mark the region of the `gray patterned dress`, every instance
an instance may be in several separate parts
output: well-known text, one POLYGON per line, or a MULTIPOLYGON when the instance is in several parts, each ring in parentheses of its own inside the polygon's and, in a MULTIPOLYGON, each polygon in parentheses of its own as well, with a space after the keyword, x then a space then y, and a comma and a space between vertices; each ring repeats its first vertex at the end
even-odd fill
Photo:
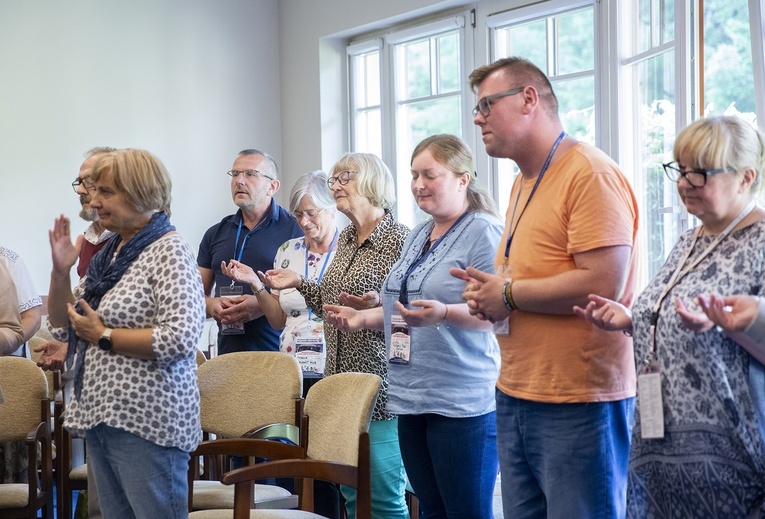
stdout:
MULTIPOLYGON (((658 361, 661 369, 665 432, 665 438, 643 440, 640 436, 640 412, 636 409, 629 466, 627 518, 745 518, 765 500, 765 448, 762 425, 765 386, 764 367, 733 341, 714 328, 706 332, 694 332, 683 327, 675 310, 675 297, 689 303, 699 294, 738 295, 765 295, 765 221, 760 221, 732 233, 672 289, 662 303, 657 328, 658 361)), ((693 242, 690 230, 679 241, 661 270, 635 302, 633 312, 636 364, 640 370, 651 348, 650 320, 652 309, 677 265, 693 242)), ((690 265, 714 240, 714 236, 701 236, 685 265, 690 265)))

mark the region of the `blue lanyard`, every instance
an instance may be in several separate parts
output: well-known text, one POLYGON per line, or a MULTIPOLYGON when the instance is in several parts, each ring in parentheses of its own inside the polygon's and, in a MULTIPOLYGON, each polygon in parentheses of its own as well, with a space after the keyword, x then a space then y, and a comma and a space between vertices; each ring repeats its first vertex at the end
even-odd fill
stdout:
POLYGON ((438 238, 433 245, 417 258, 408 268, 405 273, 401 283, 401 287, 399 293, 399 301, 404 305, 408 305, 408 279, 412 273, 430 254, 459 224, 464 219, 472 212, 472 208, 468 207, 468 208, 441 237, 438 238))
POLYGON ((261 226, 266 219, 266 215, 265 214, 258 223, 245 235, 241 248, 238 247, 239 240, 241 232, 243 225, 243 217, 239 220, 235 243, 234 252, 234 256, 239 263, 241 260, 245 246, 250 235, 261 226))
MULTIPOLYGON (((565 136, 565 131, 562 131, 553 145, 549 154, 538 176, 530 194, 512 230, 509 230, 504 255, 505 263, 507 263, 512 240, 521 218, 535 193, 543 177, 546 172, 558 146, 565 136)), ((515 217, 515 212, 520 196, 520 186, 510 223, 511 225, 515 217)))
MULTIPOLYGON (((327 253, 322 258, 322 267, 318 277, 313 281, 320 282, 324 274, 326 267, 329 262, 330 257, 335 249, 337 244, 339 232, 336 228, 333 240, 327 253)), ((305 254, 305 277, 308 278, 308 262, 309 254, 308 247, 305 243, 305 239, 304 238, 305 254)), ((308 316, 309 322, 312 318, 312 309, 308 306, 308 316)))

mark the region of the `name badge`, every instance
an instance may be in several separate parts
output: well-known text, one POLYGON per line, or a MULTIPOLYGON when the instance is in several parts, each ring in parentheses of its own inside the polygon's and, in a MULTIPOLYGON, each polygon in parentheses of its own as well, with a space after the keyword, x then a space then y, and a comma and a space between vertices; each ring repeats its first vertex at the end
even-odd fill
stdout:
MULTIPOLYGON (((220 330, 222 335, 235 335, 244 334, 245 332, 243 323, 236 324, 220 324, 220 330)), ((233 298, 238 297, 243 295, 243 287, 239 284, 234 286, 225 286, 220 288, 220 296, 222 297, 233 298)))
POLYGON ((391 324, 392 328, 390 346, 389 364, 404 365, 409 365, 410 361, 410 328, 400 314, 394 314, 391 318, 391 324))
POLYGON ((645 371, 638 376, 638 385, 639 403, 641 427, 641 438, 646 439, 659 439, 664 437, 664 419, 660 372, 656 366, 649 366, 645 371))

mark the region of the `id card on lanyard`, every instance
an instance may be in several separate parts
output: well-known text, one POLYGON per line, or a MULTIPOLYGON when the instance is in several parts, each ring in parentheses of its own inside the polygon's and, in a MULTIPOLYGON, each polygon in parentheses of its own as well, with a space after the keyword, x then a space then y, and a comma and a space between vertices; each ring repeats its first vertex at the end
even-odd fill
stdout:
MULTIPOLYGON (((241 247, 238 246, 243 224, 243 219, 239 220, 234 249, 234 258, 240 262, 243 255, 244 248, 251 233, 260 227, 260 226, 265 219, 265 215, 253 229, 246 234, 243 240, 241 247)), ((226 286, 220 287, 220 297, 231 298, 239 297, 243 295, 243 285, 237 285, 233 279, 230 286, 226 286)), ((233 324, 221 324, 220 328, 222 335, 240 335, 245 333, 244 323, 235 323, 233 324)))

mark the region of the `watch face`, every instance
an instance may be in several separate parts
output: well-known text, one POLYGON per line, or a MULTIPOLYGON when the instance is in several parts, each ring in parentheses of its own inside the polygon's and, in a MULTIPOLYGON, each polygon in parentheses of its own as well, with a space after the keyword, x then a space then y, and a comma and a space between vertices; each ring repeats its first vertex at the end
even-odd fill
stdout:
POLYGON ((100 349, 107 351, 111 349, 112 345, 110 338, 105 337, 101 337, 98 342, 98 345, 100 349))

